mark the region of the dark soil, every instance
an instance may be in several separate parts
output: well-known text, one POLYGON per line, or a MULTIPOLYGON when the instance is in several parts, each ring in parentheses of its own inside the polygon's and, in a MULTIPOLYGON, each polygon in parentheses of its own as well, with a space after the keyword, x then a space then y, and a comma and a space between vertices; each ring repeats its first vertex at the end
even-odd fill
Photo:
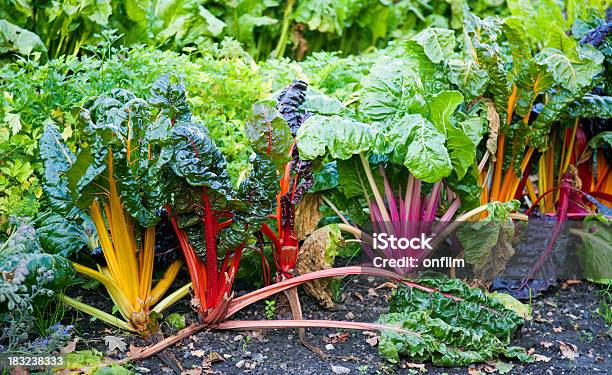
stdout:
MULTIPOLYGON (((350 374, 369 374, 386 373, 417 374, 421 369, 405 358, 399 366, 391 365, 379 357, 376 349, 365 340, 371 337, 369 332, 348 331, 348 336, 341 330, 307 329, 307 336, 310 342, 318 346, 330 356, 326 360, 302 346, 294 330, 238 331, 204 331, 184 340, 170 349, 189 374, 221 373, 226 374, 333 374, 331 366, 341 366, 350 370, 350 374), (325 348, 329 343, 334 347, 325 348)), ((512 363, 510 374, 612 374, 612 332, 597 311, 601 301, 597 286, 586 283, 569 284, 550 290, 532 302, 533 317, 515 336, 512 344, 521 346, 539 355, 540 360, 530 364, 512 363), (569 359, 573 354, 573 344, 576 348, 574 360, 569 359)), ((387 309, 387 299, 391 291, 386 287, 374 289, 385 281, 363 277, 345 278, 341 292, 341 300, 332 311, 323 310, 300 290, 304 319, 328 319, 373 322, 387 309)), ((127 335, 80 316, 76 323, 81 337, 76 350, 92 348, 105 352, 104 335, 125 336, 125 342, 138 346, 145 346, 140 338, 127 335)), ((470 374, 498 372, 494 364, 481 364, 470 367, 444 368, 425 364, 425 371, 430 374, 470 374)), ((156 356, 132 365, 131 371, 144 374, 171 374, 172 370, 156 356)), ((258 303, 237 314, 234 319, 256 320, 265 319, 265 304, 258 303)), ((186 315, 187 323, 196 322, 196 315, 190 309, 186 301, 182 301, 165 314, 177 312, 186 315)), ((275 318, 290 319, 290 313, 284 298, 278 298, 276 304, 275 318)), ((84 299, 98 300, 100 305, 110 306, 96 293, 89 293, 84 299)), ((174 332, 163 323, 164 334, 169 335, 174 332)), ((121 353, 107 353, 113 358, 123 358, 121 353)))

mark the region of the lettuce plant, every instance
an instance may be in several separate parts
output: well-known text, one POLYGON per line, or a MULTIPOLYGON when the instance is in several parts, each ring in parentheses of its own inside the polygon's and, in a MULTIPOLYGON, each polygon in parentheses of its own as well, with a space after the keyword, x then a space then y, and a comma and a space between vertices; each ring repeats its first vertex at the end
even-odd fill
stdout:
POLYGON ((162 113, 156 113, 150 104, 125 90, 113 89, 109 95, 95 98, 87 102, 81 116, 84 123, 83 146, 76 155, 61 141, 61 135, 53 124, 47 124, 40 144, 41 156, 45 164, 45 188, 52 206, 57 212, 65 214, 75 210, 84 210, 93 221, 104 257, 104 264, 98 264, 95 269, 77 263, 73 265, 80 274, 98 280, 107 290, 123 319, 120 319, 66 296, 61 297, 68 305, 97 317, 103 321, 127 330, 147 334, 156 329, 155 316, 188 292, 188 285, 162 300, 178 273, 182 263, 179 259, 171 264, 157 283, 153 284, 153 274, 156 210, 165 203, 166 182, 162 177, 163 167, 171 160, 173 153, 169 143, 170 120, 162 113))

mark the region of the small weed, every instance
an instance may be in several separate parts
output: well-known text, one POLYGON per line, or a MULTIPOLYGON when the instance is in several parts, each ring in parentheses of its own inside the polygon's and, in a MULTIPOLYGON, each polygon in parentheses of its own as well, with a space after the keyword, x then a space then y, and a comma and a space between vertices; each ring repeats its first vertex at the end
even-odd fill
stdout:
POLYGON ((270 320, 274 318, 275 317, 276 309, 276 301, 274 300, 265 300, 265 309, 264 314, 266 318, 266 319, 270 320))
POLYGON ((361 374, 365 374, 367 371, 369 367, 370 366, 364 365, 360 365, 358 368, 359 373, 361 374))
POLYGON ((594 338, 592 333, 589 331, 581 331, 579 335, 579 338, 582 343, 590 343, 592 342, 594 338))
POLYGON ((244 339, 242 343, 242 349, 243 353, 246 353, 248 348, 249 343, 251 342, 252 338, 250 335, 247 335, 244 339))

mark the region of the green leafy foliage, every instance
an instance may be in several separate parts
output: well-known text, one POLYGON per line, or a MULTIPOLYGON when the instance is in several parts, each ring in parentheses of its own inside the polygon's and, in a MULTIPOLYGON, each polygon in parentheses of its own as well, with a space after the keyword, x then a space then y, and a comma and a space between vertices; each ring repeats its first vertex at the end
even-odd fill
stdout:
POLYGON ((39 36, 32 32, 11 23, 5 20, 0 20, 0 56, 12 53, 15 53, 28 56, 36 52, 39 54, 47 52, 46 48, 39 36))
MULTIPOLYGON (((122 35, 121 43, 127 46, 139 44, 177 50, 204 49, 226 37, 230 37, 243 44, 249 53, 257 59, 264 60, 273 54, 278 57, 287 56, 302 59, 305 53, 322 50, 339 50, 346 54, 360 52, 372 47, 382 47, 390 40, 408 37, 429 26, 444 28, 452 27, 459 30, 463 16, 462 1, 426 0, 381 1, 377 0, 292 0, 288 1, 268 0, 199 1, 189 0, 148 0, 144 1, 88 0, 77 3, 67 0, 58 0, 51 4, 24 0, 1 0, 0 5, 0 17, 10 23, 9 30, 22 30, 17 43, 9 43, 18 52, 27 53, 34 44, 43 55, 53 58, 66 54, 76 55, 103 30, 116 27, 122 35)), ((480 14, 508 11, 497 2, 488 0, 469 0, 469 4, 480 14)))
POLYGON ((269 160, 261 156, 251 157, 251 172, 241 183, 237 189, 233 188, 227 172, 225 159, 203 125, 187 122, 179 122, 172 127, 172 136, 176 140, 175 153, 170 163, 174 176, 177 194, 174 199, 174 212, 178 217, 179 226, 184 229, 197 254, 204 260, 206 256, 206 240, 204 225, 205 216, 203 199, 205 194, 212 203, 214 212, 222 211, 232 214, 232 224, 220 232, 216 240, 218 257, 224 257, 227 251, 231 251, 247 239, 251 232, 264 221, 273 208, 276 184, 278 184, 275 165, 269 160))
POLYGON ((44 253, 45 249, 38 240, 38 231, 29 223, 17 221, 12 228, 8 239, 0 245, 0 353, 49 353, 64 345, 69 338, 69 328, 65 331, 62 327, 58 332, 51 330, 46 338, 40 337, 35 340, 29 341, 36 329, 35 320, 41 309, 49 303, 55 294, 60 292, 70 284, 74 282, 75 273, 70 261, 61 255, 44 253))
POLYGON ((571 233, 579 237, 582 242, 578 252, 577 253, 583 269, 585 277, 592 281, 605 284, 612 284, 612 265, 609 255, 612 250, 610 243, 612 243, 612 237, 610 229, 611 224, 609 219, 603 216, 592 217, 586 218, 584 222, 584 228, 578 229, 570 229, 571 233))
POLYGON ((526 354, 524 349, 507 345, 513 332, 523 324, 523 319, 495 299, 487 296, 479 289, 471 288, 456 279, 423 279, 418 282, 431 287, 437 291, 430 293, 401 285, 395 292, 390 302, 390 311, 379 318, 379 323, 397 326, 414 333, 407 333, 395 331, 385 331, 379 341, 379 353, 393 363, 398 363, 400 355, 423 361, 431 360, 437 366, 456 366, 487 361, 498 357, 516 358, 522 361, 533 361, 532 357, 526 354), (462 299, 456 301, 442 294, 446 293, 462 299))
POLYGON ((78 121, 78 108, 84 106, 87 98, 107 94, 110 87, 124 87, 140 97, 148 95, 156 79, 164 73, 173 70, 186 77, 185 85, 191 94, 189 101, 194 115, 206 123, 217 143, 228 159, 228 170, 234 182, 247 166, 250 150, 242 129, 254 103, 266 96, 268 92, 257 67, 240 57, 226 58, 223 46, 205 57, 192 57, 140 47, 129 50, 106 52, 110 47, 101 46, 95 48, 96 58, 63 57, 43 65, 33 62, 17 62, 0 67, 0 85, 3 93, 0 97, 0 197, 0 226, 5 226, 10 215, 33 217, 39 209, 44 210, 50 205, 57 208, 57 199, 62 199, 67 206, 69 196, 56 196, 56 192, 43 196, 42 184, 43 166, 39 158, 39 140, 46 125, 54 125, 58 131, 46 143, 61 140, 65 145, 65 151, 69 156, 83 140, 83 126, 78 121))
POLYGON ((278 111, 271 107, 261 104, 255 104, 253 110, 253 115, 247 120, 245 131, 255 151, 261 154, 268 154, 275 163, 278 169, 282 169, 282 166, 290 160, 289 151, 293 143, 293 137, 290 130, 282 116, 278 111))
POLYGON ((506 264, 514 254, 513 241, 515 229, 514 224, 509 214, 519 208, 520 204, 516 199, 508 202, 493 202, 487 204, 488 217, 477 222, 468 224, 459 229, 457 235, 464 251, 464 260, 475 267, 473 271, 475 278, 489 284, 495 276, 504 271, 506 264))

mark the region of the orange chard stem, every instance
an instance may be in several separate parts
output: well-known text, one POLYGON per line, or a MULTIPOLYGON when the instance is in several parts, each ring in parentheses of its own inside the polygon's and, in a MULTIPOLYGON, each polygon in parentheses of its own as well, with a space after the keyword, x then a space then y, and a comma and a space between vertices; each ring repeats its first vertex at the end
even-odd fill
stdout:
POLYGON ((498 139, 498 145, 495 165, 494 168, 494 173, 492 185, 490 195, 490 201, 494 201, 498 200, 499 195, 500 191, 502 172, 503 166, 503 161, 505 141, 505 134, 501 133, 498 139))

